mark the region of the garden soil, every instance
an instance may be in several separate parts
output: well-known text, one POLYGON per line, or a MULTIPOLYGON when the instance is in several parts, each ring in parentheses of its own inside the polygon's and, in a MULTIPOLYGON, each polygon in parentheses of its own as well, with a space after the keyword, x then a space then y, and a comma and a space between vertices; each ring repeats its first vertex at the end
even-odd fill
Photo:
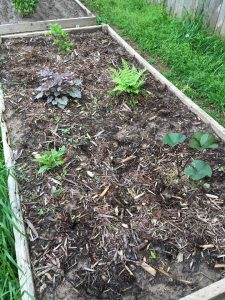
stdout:
POLYGON ((84 11, 79 7, 75 1, 71 0, 60 0, 62 1, 54 0, 40 0, 36 11, 33 16, 29 17, 23 17, 17 14, 14 7, 11 2, 11 0, 0 0, 0 24, 16 23, 21 22, 27 22, 57 19, 82 17, 86 16, 84 11))
POLYGON ((225 258, 225 175, 224 144, 219 140, 219 149, 199 152, 189 148, 188 141, 196 131, 211 132, 210 128, 205 125, 162 85, 146 72, 146 81, 141 93, 133 98, 125 94, 115 95, 111 93, 113 86, 110 68, 120 67, 122 58, 139 68, 137 61, 104 32, 90 34, 70 33, 70 40, 74 42, 74 52, 67 54, 58 53, 49 36, 9 40, 0 45, 0 81, 5 82, 4 89, 6 109, 6 119, 9 129, 16 166, 16 174, 22 199, 22 206, 28 237, 37 296, 40 300, 77 299, 114 299, 133 300, 138 299, 175 300, 224 277, 224 271, 215 269, 215 265, 223 265, 225 258), (35 101, 36 89, 41 83, 38 72, 47 68, 61 73, 70 72, 76 78, 83 80, 83 94, 80 100, 70 100, 69 105, 63 110, 47 104, 45 99, 35 101), (63 166, 42 174, 36 174, 40 165, 32 160, 44 151, 54 148, 58 149, 64 145, 66 149, 63 166), (205 160, 213 167, 213 176, 198 182, 191 182, 182 172, 185 166, 190 164, 192 158, 205 160), (187 135, 187 141, 174 150, 162 144, 163 136, 170 131, 187 135))

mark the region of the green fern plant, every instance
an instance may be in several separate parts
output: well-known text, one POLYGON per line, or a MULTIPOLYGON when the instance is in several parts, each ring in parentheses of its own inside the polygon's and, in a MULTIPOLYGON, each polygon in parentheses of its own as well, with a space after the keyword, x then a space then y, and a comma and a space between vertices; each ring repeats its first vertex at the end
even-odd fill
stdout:
POLYGON ((114 93, 122 93, 124 92, 130 94, 139 94, 141 90, 141 88, 145 82, 145 70, 138 71, 134 66, 131 67, 123 58, 122 61, 122 68, 114 69, 116 68, 111 68, 111 74, 112 82, 116 84, 115 88, 111 91, 114 93))
POLYGON ((39 2, 39 0, 12 0, 13 3, 17 12, 21 14, 22 16, 26 16, 31 15, 33 14, 39 2))

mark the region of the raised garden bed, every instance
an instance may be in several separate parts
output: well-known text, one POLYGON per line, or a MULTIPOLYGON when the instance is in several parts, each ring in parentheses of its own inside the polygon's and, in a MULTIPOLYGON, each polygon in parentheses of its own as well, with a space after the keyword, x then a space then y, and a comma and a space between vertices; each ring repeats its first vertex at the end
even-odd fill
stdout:
MULTIPOLYGON (((189 149, 187 142, 181 145, 177 153, 162 143, 163 136, 170 131, 184 133, 189 139, 195 131, 211 132, 211 128, 203 123, 164 85, 158 82, 148 72, 142 94, 134 96, 138 104, 132 109, 128 95, 113 96, 109 92, 114 86, 110 78, 110 67, 120 67, 122 57, 140 69, 138 61, 106 33, 100 31, 93 33, 71 33, 70 37, 75 43, 75 51, 70 55, 59 55, 47 36, 37 36, 15 39, 4 39, 1 48, 1 64, 0 75, 1 81, 19 83, 4 89, 6 111, 5 115, 13 150, 24 218, 26 223, 37 298, 44 299, 177 299, 224 277, 224 271, 214 267, 223 266, 225 257, 224 206, 225 196, 224 143, 220 140, 218 149, 199 152, 189 149), (33 101, 40 82, 37 72, 47 68, 60 73, 72 72, 75 78, 83 80, 83 97, 78 101, 71 101, 65 110, 48 105, 43 100, 33 101), (213 167, 213 176, 194 184, 185 176, 177 177, 177 160, 182 168, 191 157, 204 160, 213 167), (46 172, 43 176, 37 174, 38 164, 32 160, 44 150, 66 148, 64 165, 46 172), (207 182, 208 190, 203 187, 207 182)), ((219 125, 217 132, 223 138, 224 131, 219 125)))
POLYGON ((94 15, 78 0, 69 0, 59 1, 55 0, 45 1, 40 1, 36 11, 35 11, 33 16, 27 17, 23 17, 16 12, 13 6, 9 0, 3 0, 0 4, 0 36, 8 34, 20 33, 36 31, 41 31, 49 29, 49 25, 53 23, 58 23, 64 28, 72 28, 82 26, 88 26, 95 25, 96 23, 94 15))

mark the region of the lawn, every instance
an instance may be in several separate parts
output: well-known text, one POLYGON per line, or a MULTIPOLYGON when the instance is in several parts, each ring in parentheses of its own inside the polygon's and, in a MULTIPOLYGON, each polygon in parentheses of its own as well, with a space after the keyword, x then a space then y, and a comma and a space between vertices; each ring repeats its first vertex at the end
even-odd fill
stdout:
MULTIPOLYGON (((7 176, 6 171, 4 165, 4 160, 3 156, 2 143, 0 143, 0 299, 5 300, 16 300, 20 299, 20 294, 18 281, 17 274, 17 270, 15 266, 14 255, 15 255, 14 246, 14 241, 13 234, 12 230, 11 211, 8 199, 7 186, 7 176)), ((1 135, 0 140, 1 142, 1 135)))
POLYGON ((152 64, 160 63, 166 66, 166 70, 162 73, 185 93, 189 96, 223 125, 225 125, 225 62, 225 43, 219 38, 207 31, 202 24, 201 19, 197 18, 191 21, 187 18, 181 20, 168 15, 162 7, 148 3, 144 0, 85 0, 84 2, 99 16, 98 20, 111 23, 121 29, 123 34, 132 39, 144 52, 150 56, 149 61, 152 64))

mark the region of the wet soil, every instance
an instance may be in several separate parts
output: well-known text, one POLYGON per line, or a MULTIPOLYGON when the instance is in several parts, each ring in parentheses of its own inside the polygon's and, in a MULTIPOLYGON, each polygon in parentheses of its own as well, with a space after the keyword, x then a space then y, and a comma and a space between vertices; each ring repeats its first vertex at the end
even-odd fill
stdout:
POLYGON ((23 17, 16 12, 14 7, 11 2, 11 0, 0 0, 0 24, 5 24, 23 22, 28 22, 46 20, 58 19, 65 18, 73 18, 87 16, 84 12, 76 2, 72 0, 60 0, 62 1, 54 0, 40 0, 36 11, 33 16, 27 17, 23 17))
POLYGON ((106 34, 100 32, 91 34, 71 34, 70 39, 74 41, 75 48, 72 54, 63 55, 57 52, 49 37, 37 37, 5 41, 0 47, 0 81, 19 83, 4 86, 6 116, 16 163, 16 175, 18 179, 27 231, 38 299, 177 299, 224 277, 224 269, 215 269, 216 264, 223 265, 225 258, 225 172, 224 145, 220 140, 219 149, 199 152, 190 149, 187 141, 175 150, 163 145, 162 138, 169 131, 179 132, 187 135, 188 139, 197 131, 211 132, 209 128, 203 123, 163 86, 148 74, 141 94, 134 97, 138 104, 132 108, 130 96, 123 94, 116 96, 109 93, 113 87, 110 77, 110 68, 121 66, 121 57, 138 67, 137 62, 122 48, 106 34), (75 77, 83 80, 83 95, 81 100, 71 100, 65 111, 47 104, 44 100, 34 101, 35 89, 41 84, 37 72, 47 67, 57 72, 72 72, 75 77), (33 161, 34 156, 52 148, 60 149, 64 144, 66 149, 64 166, 46 172, 43 176, 37 173, 39 165, 33 161), (178 168, 181 172, 192 157, 209 162, 213 169, 213 176, 194 184, 185 175, 178 176, 178 168), (209 190, 203 187, 204 183, 209 183, 209 190))

